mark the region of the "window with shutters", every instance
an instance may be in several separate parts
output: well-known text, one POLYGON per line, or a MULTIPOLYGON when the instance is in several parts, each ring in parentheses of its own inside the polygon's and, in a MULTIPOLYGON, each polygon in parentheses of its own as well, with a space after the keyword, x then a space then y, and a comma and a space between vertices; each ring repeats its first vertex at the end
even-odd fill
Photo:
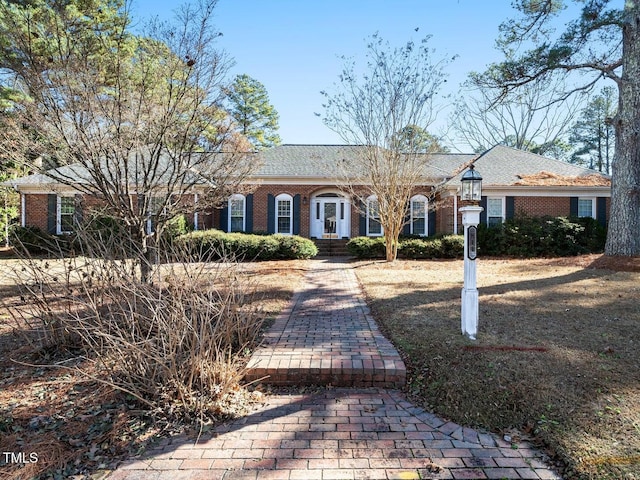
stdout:
POLYGON ((367 208, 367 236, 381 236, 383 232, 382 226, 380 222, 379 207, 378 199, 374 196, 370 196, 367 200, 366 204, 367 208))
POLYGON ((578 212, 577 210, 578 217, 588 217, 595 218, 595 198, 578 198, 578 212))
POLYGON ((246 200, 244 196, 240 194, 235 194, 229 199, 228 208, 229 215, 228 226, 228 232, 245 232, 246 210, 246 200))
POLYGON ((489 227, 499 225, 503 223, 505 219, 505 197, 488 197, 487 200, 487 224, 489 227))
POLYGON ((75 202, 75 196, 58 196, 57 201, 56 233, 61 234, 72 233, 74 230, 75 202))
POLYGON ((287 194, 280 194, 275 197, 276 207, 275 232, 280 234, 291 235, 293 232, 293 199, 291 195, 287 194))

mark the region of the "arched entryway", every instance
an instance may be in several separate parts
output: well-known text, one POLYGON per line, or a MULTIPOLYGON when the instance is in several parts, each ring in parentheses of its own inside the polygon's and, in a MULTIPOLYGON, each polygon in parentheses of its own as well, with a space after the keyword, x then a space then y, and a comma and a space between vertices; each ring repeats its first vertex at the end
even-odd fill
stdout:
POLYGON ((317 192, 311 197, 310 208, 310 229, 311 237, 320 239, 337 238, 350 238, 351 234, 351 205, 349 199, 342 193, 336 190, 323 190, 317 192))

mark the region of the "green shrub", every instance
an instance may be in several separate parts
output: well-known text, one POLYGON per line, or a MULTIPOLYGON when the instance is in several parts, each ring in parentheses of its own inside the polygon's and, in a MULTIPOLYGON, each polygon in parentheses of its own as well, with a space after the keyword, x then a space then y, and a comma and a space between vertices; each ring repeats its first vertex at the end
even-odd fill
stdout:
POLYGON ((436 258, 461 258, 464 254, 464 237, 461 235, 454 235, 443 235, 440 239, 442 246, 440 255, 436 258))
MULTIPOLYGON (((442 258, 460 258, 463 254, 463 237, 458 235, 445 235, 424 238, 426 237, 407 236, 401 237, 398 252, 399 257, 413 259, 442 258)), ((347 244, 349 253, 359 258, 385 258, 385 245, 384 238, 380 237, 357 237, 350 240, 347 244)))
POLYGON ((234 257, 240 260, 250 261, 259 260, 288 259, 306 259, 318 254, 317 248, 311 240, 296 236, 274 235, 256 235, 240 233, 225 233, 218 230, 194 231, 176 238, 176 243, 186 250, 192 258, 199 260, 210 259, 215 260, 225 257, 234 257))
POLYGON ((347 249, 350 254, 359 258, 385 258, 385 242, 383 237, 356 237, 349 240, 346 245, 347 249))
POLYGON ((180 236, 185 234, 189 232, 189 225, 185 215, 181 214, 170 219, 165 223, 165 227, 163 231, 163 239, 170 242, 180 236))
POLYGON ((57 246, 58 240, 55 236, 48 233, 35 226, 28 226, 24 227, 20 226, 15 226, 10 233, 10 240, 13 245, 18 248, 22 248, 32 254, 41 254, 58 250, 57 246))
POLYGON ((422 239, 409 239, 401 242, 399 249, 399 255, 405 258, 418 259, 424 259, 437 257, 442 248, 442 243, 440 239, 434 239, 431 241, 426 241, 422 239))
POLYGON ((478 249, 481 254, 493 256, 510 256, 526 258, 539 257, 570 256, 603 251, 607 231, 593 218, 537 217, 519 216, 506 221, 501 225, 490 227, 481 224, 478 229, 478 249))
POLYGON ((76 250, 80 252, 84 255, 106 257, 116 259, 129 258, 136 249, 134 245, 131 233, 124 221, 110 215, 99 212, 93 212, 84 221, 82 225, 75 235, 74 243, 76 250))
POLYGON ((399 249, 399 256, 410 259, 447 258, 460 258, 463 254, 464 248, 462 236, 454 235, 440 235, 438 236, 416 239, 409 239, 401 241, 399 249))
POLYGON ((277 257, 283 259, 305 259, 313 257, 319 253, 316 245, 312 240, 296 236, 274 235, 272 238, 276 239, 279 245, 277 257))

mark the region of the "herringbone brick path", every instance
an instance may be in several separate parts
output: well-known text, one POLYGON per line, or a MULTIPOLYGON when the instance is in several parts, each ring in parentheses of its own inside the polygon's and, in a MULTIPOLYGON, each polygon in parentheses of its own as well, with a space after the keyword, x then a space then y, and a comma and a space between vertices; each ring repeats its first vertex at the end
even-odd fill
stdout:
POLYGON ((184 439, 169 440, 143 457, 129 461, 109 476, 109 480, 185 480, 208 479, 241 480, 282 479, 286 480, 331 479, 560 479, 557 475, 544 464, 539 453, 526 443, 513 445, 486 434, 445 421, 412 405, 398 392, 373 388, 365 389, 338 388, 314 394, 280 395, 271 396, 264 407, 247 417, 217 427, 213 435, 197 442, 184 439))
MULTIPOLYGON (((527 442, 508 443, 493 435, 480 432, 444 420, 413 405, 399 391, 371 388, 330 388, 307 394, 269 394, 262 408, 243 418, 216 427, 208 437, 196 441, 183 438, 168 439, 153 450, 122 465, 108 476, 110 480, 333 480, 356 479, 561 479, 544 461, 544 457, 527 442)), ((259 355, 269 362, 278 357, 277 369, 274 363, 269 371, 287 383, 295 379, 310 380, 313 378, 332 383, 340 378, 354 382, 374 383, 376 372, 375 361, 372 372, 365 370, 364 359, 352 354, 356 348, 362 348, 363 357, 378 357, 384 361, 378 367, 388 366, 399 371, 394 355, 398 355, 382 336, 368 314, 359 288, 348 263, 333 261, 312 261, 313 270, 307 277, 308 287, 297 295, 291 308, 280 316, 269 335, 272 354, 263 349, 259 355), (353 366, 357 360, 363 360, 362 369, 347 376, 343 361, 353 366), (312 369, 305 373, 292 357, 307 357, 304 368, 312 369), (277 370, 295 368, 295 376, 277 370), (323 369, 322 359, 330 358, 331 362, 323 369), (390 355, 394 364, 383 365, 390 355), (328 330, 324 322, 333 326, 328 330)), ((404 381, 404 376, 389 377, 389 383, 404 381)), ((376 377, 383 385, 388 378, 376 377)))
POLYGON ((406 375, 405 365, 392 344, 382 335, 370 314, 354 273, 343 258, 313 261, 314 268, 307 274, 305 288, 295 295, 289 307, 282 312, 265 336, 264 345, 252 357, 247 368, 246 381, 254 381, 264 378, 263 382, 278 385, 382 386, 396 388, 404 386, 406 375))

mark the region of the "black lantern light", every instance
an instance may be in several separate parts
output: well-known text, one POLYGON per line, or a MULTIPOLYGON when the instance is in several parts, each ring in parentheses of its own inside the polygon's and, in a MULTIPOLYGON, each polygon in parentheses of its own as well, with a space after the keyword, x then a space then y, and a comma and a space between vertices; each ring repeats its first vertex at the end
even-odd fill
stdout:
POLYGON ((461 178, 461 201, 468 201, 479 202, 481 199, 482 191, 482 177, 478 172, 474 170, 474 166, 472 163, 468 169, 461 178))

